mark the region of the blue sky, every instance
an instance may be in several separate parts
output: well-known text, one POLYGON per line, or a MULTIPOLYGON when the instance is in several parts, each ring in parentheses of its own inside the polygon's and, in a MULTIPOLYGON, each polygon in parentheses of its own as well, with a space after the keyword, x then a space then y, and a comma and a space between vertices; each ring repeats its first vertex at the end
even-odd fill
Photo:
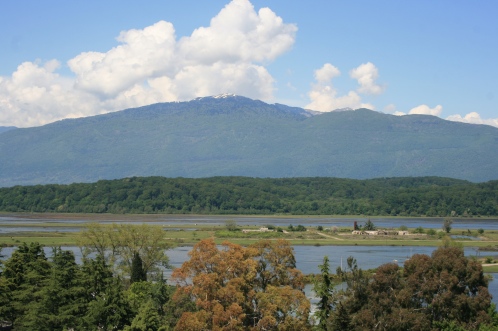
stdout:
POLYGON ((27 127, 41 125, 65 118, 88 116, 157 102, 184 101, 200 96, 233 93, 272 103, 276 102, 325 112, 346 107, 355 108, 364 107, 396 115, 413 113, 432 114, 446 119, 498 126, 498 2, 489 0, 475 2, 459 0, 422 1, 250 1, 246 0, 174 1, 37 1, 3 1, 0 7, 0 124, 27 127))

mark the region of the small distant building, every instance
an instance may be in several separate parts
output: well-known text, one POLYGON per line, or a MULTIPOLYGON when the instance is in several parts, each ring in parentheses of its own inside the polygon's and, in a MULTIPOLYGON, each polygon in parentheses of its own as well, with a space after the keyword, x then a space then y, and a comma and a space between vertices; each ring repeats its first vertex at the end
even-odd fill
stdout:
POLYGON ((353 236, 354 235, 371 235, 375 236, 380 235, 407 235, 410 233, 407 231, 391 231, 383 230, 369 231, 365 231, 356 230, 352 231, 353 236))
POLYGON ((271 230, 266 227, 262 227, 259 229, 253 229, 255 230, 249 229, 243 229, 242 231, 243 233, 254 232, 271 232, 274 230, 271 230))

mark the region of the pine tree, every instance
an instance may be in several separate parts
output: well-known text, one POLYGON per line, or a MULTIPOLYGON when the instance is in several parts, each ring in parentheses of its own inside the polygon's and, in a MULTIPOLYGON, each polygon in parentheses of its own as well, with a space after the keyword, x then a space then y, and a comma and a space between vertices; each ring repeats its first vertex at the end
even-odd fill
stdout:
POLYGON ((329 259, 326 255, 323 260, 323 264, 319 266, 321 272, 321 276, 319 280, 315 278, 313 281, 313 289, 316 294, 320 299, 317 305, 317 310, 314 315, 319 319, 318 329, 326 331, 327 329, 327 322, 333 311, 334 305, 333 291, 333 287, 332 280, 330 276, 330 272, 329 259))

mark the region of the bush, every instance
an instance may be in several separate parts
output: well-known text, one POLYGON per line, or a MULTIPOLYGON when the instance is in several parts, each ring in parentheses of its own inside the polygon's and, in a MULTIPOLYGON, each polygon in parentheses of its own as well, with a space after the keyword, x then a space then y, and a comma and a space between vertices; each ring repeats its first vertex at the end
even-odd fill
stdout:
POLYGON ((480 228, 477 230, 478 234, 482 235, 484 233, 484 229, 480 228))
POLYGON ((228 220, 226 221, 225 222, 225 226, 228 231, 236 231, 241 230, 237 228, 237 223, 233 220, 228 220))
POLYGON ((288 231, 293 232, 303 232, 307 231, 305 227, 303 225, 299 225, 295 227, 293 225, 289 225, 288 227, 288 231))
POLYGON ((373 222, 369 219, 368 219, 364 226, 363 225, 362 230, 367 231, 372 231, 376 230, 376 227, 373 222))
POLYGON ((427 234, 432 236, 435 235, 436 235, 436 230, 432 229, 429 229, 427 232, 427 234))
POLYGON ((401 225, 399 228, 399 230, 403 231, 407 231, 408 229, 409 228, 405 225, 401 225))
POLYGON ((319 231, 323 231, 323 225, 322 227, 321 225, 317 227, 318 232, 319 231))
POLYGON ((425 231, 423 227, 420 226, 418 227, 414 230, 414 234, 415 233, 423 234, 425 231))

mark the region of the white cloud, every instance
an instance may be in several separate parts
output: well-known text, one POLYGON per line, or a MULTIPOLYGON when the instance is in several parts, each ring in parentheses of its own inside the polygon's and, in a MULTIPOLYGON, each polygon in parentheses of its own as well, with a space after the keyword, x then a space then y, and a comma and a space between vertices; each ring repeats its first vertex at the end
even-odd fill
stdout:
POLYGON ((197 64, 210 65, 220 61, 224 62, 233 63, 240 61, 245 62, 256 62, 261 63, 272 60, 289 50, 294 43, 297 27, 292 24, 284 24, 281 18, 268 8, 261 8, 257 14, 248 0, 235 0, 230 3, 215 17, 211 21, 209 27, 202 27, 195 30, 190 37, 182 38, 179 43, 179 51, 186 60, 197 64))
POLYGON ((332 79, 339 76, 340 75, 340 71, 334 66, 329 63, 325 63, 323 67, 315 71, 314 74, 315 80, 319 83, 325 84, 329 83, 332 79))
POLYGON ((350 71, 350 77, 357 80, 360 86, 357 91, 364 94, 372 94, 376 95, 380 94, 384 91, 384 87, 380 86, 375 82, 378 77, 378 70, 374 64, 370 62, 362 64, 356 68, 350 71))
POLYGON ((472 112, 467 114, 463 117, 460 115, 452 115, 447 117, 446 119, 452 121, 475 124, 484 124, 493 126, 498 127, 498 118, 494 119, 482 119, 479 113, 475 112, 472 112))
POLYGON ((332 84, 332 79, 340 75, 339 69, 329 63, 325 63, 320 69, 315 70, 314 75, 316 83, 312 84, 311 90, 308 94, 311 101, 305 108, 317 111, 326 112, 348 107, 353 109, 362 108, 374 109, 373 105, 366 103, 362 103, 359 94, 354 91, 350 91, 345 95, 341 96, 337 96, 337 91, 332 84))
POLYGON ((441 105, 437 105, 436 107, 432 108, 424 104, 418 106, 411 109, 408 113, 409 114, 418 114, 427 115, 440 116, 441 113, 443 108, 441 105))
POLYGON ((52 60, 41 66, 37 63, 29 62, 22 63, 12 75, 12 77, 0 79, 0 122, 21 127, 45 124, 65 117, 80 117, 89 112, 95 113, 93 107, 95 98, 85 92, 73 90, 73 80, 59 76, 55 71, 60 65, 57 61, 52 60))
POLYGON ((174 29, 171 23, 161 21, 142 30, 131 30, 122 32, 117 39, 122 45, 115 47, 106 53, 88 52, 80 54, 68 62, 69 67, 76 75, 76 88, 80 89, 106 97, 114 97, 136 84, 141 82, 148 78, 164 75, 172 71, 175 64, 175 38, 174 29))
POLYGON ((387 113, 389 113, 393 114, 397 112, 397 110, 395 104, 388 104, 388 105, 384 107, 384 111, 387 113))
POLYGON ((54 60, 44 64, 29 62, 21 64, 11 77, 0 77, 0 125, 15 125, 21 127, 39 125, 68 117, 86 116, 158 102, 189 100, 196 97, 224 93, 232 93, 269 101, 273 98, 274 80, 264 66, 292 48, 295 40, 296 25, 286 23, 267 7, 256 12, 249 0, 232 0, 211 21, 209 26, 196 29, 191 35, 177 40, 173 24, 161 21, 142 29, 135 29, 121 32, 117 39, 120 44, 106 52, 83 52, 67 62, 75 77, 63 77, 56 73, 60 63, 54 60))

